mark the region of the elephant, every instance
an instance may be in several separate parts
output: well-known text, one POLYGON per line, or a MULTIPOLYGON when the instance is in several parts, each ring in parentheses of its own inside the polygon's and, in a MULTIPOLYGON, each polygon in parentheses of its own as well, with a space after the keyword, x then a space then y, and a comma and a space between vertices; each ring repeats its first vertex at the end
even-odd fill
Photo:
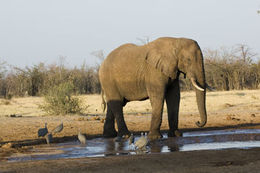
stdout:
POLYGON ((148 136, 149 140, 155 140, 161 138, 160 128, 162 121, 162 116, 164 100, 166 100, 169 127, 168 136, 173 137, 177 135, 181 136, 178 126, 178 119, 180 99, 180 93, 179 78, 180 74, 187 75, 195 89, 197 104, 201 121, 197 121, 196 124, 199 127, 203 127, 207 122, 207 115, 205 103, 206 101, 206 87, 203 57, 202 52, 197 42, 194 40, 186 38, 162 37, 141 46, 129 43, 120 46, 112 51, 102 63, 99 69, 99 78, 101 86, 101 91, 103 102, 107 107, 106 118, 103 129, 103 137, 130 136, 123 114, 123 108, 127 102, 134 101, 140 101, 150 99, 152 110, 152 114, 149 133, 148 136), (117 124, 118 133, 115 128, 115 119, 117 124), (106 101, 104 100, 105 95, 106 101))

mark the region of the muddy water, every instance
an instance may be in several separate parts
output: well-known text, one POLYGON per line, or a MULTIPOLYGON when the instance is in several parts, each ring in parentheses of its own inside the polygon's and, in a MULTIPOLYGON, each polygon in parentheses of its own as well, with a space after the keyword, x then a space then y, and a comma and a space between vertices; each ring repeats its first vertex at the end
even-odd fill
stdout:
MULTIPOLYGON (((24 153, 14 154, 8 157, 2 159, 12 162, 32 160, 45 160, 50 159, 71 158, 94 157, 103 157, 117 155, 132 155, 137 154, 156 153, 160 153, 182 151, 207 150, 215 150, 235 148, 247 149, 250 148, 260 147, 260 129, 245 129, 241 130, 224 130, 193 132, 188 132, 183 134, 183 137, 175 138, 168 138, 166 134, 164 134, 162 139, 151 143, 147 146, 145 151, 140 151, 135 149, 133 145, 129 145, 127 141, 117 142, 113 139, 95 138, 97 139, 88 140, 86 145, 82 145, 77 141, 72 141, 72 142, 38 146, 29 150, 28 152, 24 153)), ((139 136, 135 135, 135 140, 138 140, 139 136)))

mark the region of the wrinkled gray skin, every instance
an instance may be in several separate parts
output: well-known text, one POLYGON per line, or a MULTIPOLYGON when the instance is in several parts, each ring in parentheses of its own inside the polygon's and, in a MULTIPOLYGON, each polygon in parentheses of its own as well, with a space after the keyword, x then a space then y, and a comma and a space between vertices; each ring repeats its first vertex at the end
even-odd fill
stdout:
POLYGON ((162 115, 164 100, 166 100, 168 115, 169 130, 168 135, 173 136, 180 134, 178 131, 178 120, 180 97, 179 77, 180 73, 185 74, 193 83, 195 87, 197 102, 201 120, 196 123, 198 127, 203 127, 207 121, 207 116, 205 104, 206 85, 203 60, 203 56, 200 48, 196 41, 184 38, 174 38, 167 37, 161 38, 142 46, 138 46, 134 44, 125 44, 112 51, 104 61, 101 66, 99 72, 99 78, 101 83, 102 89, 106 97, 107 109, 106 119, 103 133, 104 137, 127 136, 131 136, 123 117, 123 107, 129 101, 150 99, 152 110, 152 116, 148 138, 151 140, 161 138, 160 128, 162 120, 162 115), (115 118, 118 126, 118 134, 115 129, 115 118))

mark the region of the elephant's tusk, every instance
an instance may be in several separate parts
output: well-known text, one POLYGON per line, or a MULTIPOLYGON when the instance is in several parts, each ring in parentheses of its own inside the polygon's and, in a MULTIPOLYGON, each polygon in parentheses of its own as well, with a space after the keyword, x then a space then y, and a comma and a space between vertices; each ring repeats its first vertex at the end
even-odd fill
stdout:
POLYGON ((204 91, 204 89, 198 86, 194 78, 191 78, 192 85, 197 89, 201 91, 204 91))

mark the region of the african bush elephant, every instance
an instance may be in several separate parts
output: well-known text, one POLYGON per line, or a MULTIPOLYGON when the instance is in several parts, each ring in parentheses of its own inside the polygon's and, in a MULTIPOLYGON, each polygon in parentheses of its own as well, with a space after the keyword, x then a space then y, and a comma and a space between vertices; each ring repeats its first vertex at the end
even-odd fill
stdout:
POLYGON ((117 48, 111 52, 101 65, 99 71, 99 77, 103 93, 106 97, 107 107, 106 120, 104 124, 104 129, 103 133, 104 137, 126 136, 130 135, 123 116, 123 107, 129 101, 150 99, 152 110, 152 115, 150 129, 148 136, 150 140, 161 138, 160 128, 162 120, 162 115, 164 100, 166 100, 168 116, 169 129, 168 136, 175 136, 178 132, 178 118, 180 98, 179 76, 181 72, 190 79, 195 88, 198 108, 199 110, 201 121, 196 122, 197 126, 202 127, 207 123, 207 116, 205 104, 206 85, 203 60, 203 56, 200 48, 196 41, 185 38, 179 38, 163 37, 142 46, 138 46, 134 44, 125 44, 117 48), (118 134, 115 129, 115 118, 118 126, 118 134))

